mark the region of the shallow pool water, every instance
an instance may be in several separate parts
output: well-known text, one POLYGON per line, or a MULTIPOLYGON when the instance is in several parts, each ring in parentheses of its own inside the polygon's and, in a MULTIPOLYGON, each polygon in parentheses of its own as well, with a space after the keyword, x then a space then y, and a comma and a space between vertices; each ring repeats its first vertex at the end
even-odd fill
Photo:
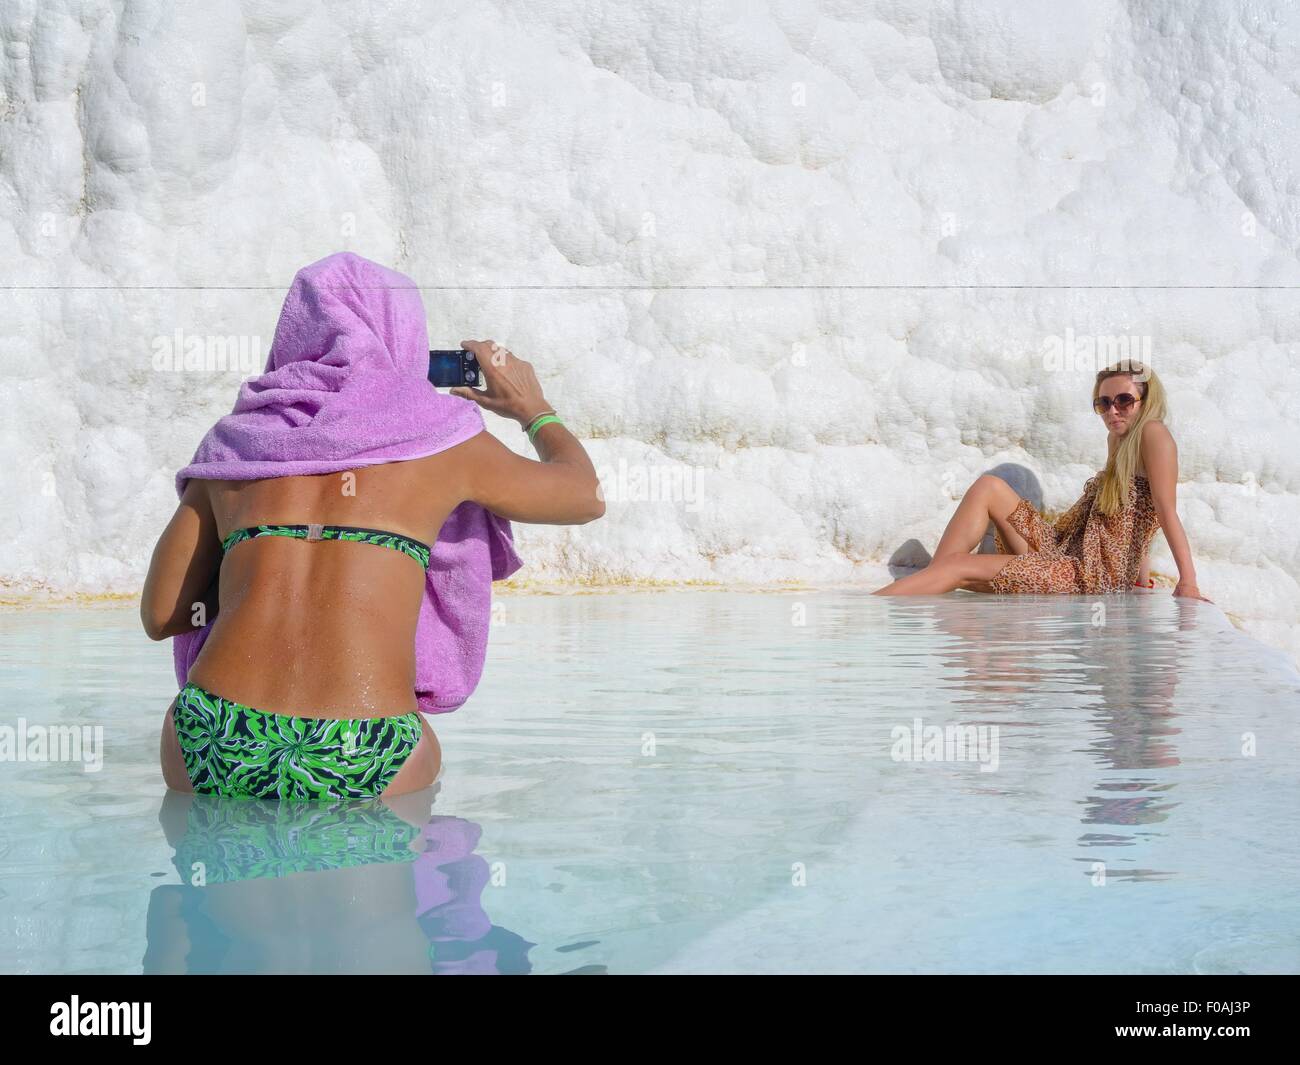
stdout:
POLYGON ((9 972, 1135 972, 1295 972, 1300 966, 1300 677, 1287 659, 1233 630, 1216 608, 1153 593, 1103 599, 950 597, 886 600, 852 592, 680 592, 501 597, 483 684, 465 708, 433 720, 445 753, 438 785, 401 803, 284 807, 166 795, 156 766, 159 725, 174 688, 168 647, 144 639, 131 608, 31 609, 0 614, 0 724, 30 742, 41 726, 102 726, 102 767, 94 769, 94 732, 79 761, 0 761, 0 967, 9 972))

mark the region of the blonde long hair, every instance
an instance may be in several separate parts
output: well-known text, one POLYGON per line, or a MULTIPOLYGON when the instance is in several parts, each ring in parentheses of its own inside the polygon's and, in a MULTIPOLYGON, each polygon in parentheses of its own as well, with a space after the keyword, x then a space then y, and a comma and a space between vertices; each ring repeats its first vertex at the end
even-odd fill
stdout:
POLYGON ((1165 390, 1155 372, 1143 364, 1132 360, 1124 360, 1097 373, 1092 394, 1095 403, 1103 381, 1116 376, 1130 376, 1138 386, 1141 400, 1141 410, 1134 424, 1120 441, 1102 473, 1096 496, 1095 507, 1100 514, 1111 515, 1122 509, 1127 503, 1129 487, 1135 475, 1140 453, 1142 430, 1149 421, 1164 421, 1168 410, 1165 390))

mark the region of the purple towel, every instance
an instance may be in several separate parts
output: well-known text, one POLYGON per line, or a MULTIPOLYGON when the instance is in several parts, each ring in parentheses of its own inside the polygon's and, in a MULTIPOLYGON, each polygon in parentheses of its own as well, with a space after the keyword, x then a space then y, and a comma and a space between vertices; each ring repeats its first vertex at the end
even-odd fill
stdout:
MULTIPOLYGON (((232 413, 219 419, 200 443, 192 462, 175 475, 178 495, 190 478, 243 480, 327 473, 434 455, 485 430, 480 410, 473 402, 438 392, 427 380, 429 362, 426 317, 419 291, 409 278, 346 251, 332 255, 299 270, 285 299, 264 374, 243 383, 232 413)), ((420 710, 432 714, 453 711, 469 697, 482 674, 488 634, 492 581, 507 578, 523 564, 514 551, 510 522, 469 501, 451 512, 434 545, 416 635, 416 694, 420 710)), ((178 683, 182 685, 210 630, 210 626, 175 637, 173 650, 178 683)))

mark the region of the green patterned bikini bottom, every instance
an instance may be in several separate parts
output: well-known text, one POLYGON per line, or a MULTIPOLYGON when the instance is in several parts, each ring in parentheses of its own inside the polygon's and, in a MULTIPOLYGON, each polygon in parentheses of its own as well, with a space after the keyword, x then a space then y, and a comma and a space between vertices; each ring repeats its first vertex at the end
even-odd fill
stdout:
POLYGON ((174 724, 191 785, 197 794, 268 799, 326 800, 376 797, 384 791, 415 748, 423 731, 418 711, 398 716, 354 719, 322 719, 266 712, 223 698, 191 683, 180 691, 174 711, 174 724))

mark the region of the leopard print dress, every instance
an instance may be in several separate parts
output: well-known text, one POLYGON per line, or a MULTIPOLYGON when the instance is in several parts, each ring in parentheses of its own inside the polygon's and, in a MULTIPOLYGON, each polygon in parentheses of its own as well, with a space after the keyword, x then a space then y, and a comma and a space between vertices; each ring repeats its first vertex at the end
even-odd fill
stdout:
MULTIPOLYGON (((998 594, 1103 594, 1131 590, 1139 575, 1141 563, 1159 526, 1147 478, 1138 474, 1130 485, 1127 505, 1113 515, 1102 515, 1093 508, 1101 477, 1100 473, 1087 481, 1081 499, 1050 525, 1027 500, 1022 499, 1008 517, 1008 524, 1026 540, 1030 552, 1013 557, 990 582, 992 591, 998 594)), ((995 540, 998 553, 1011 553, 995 526, 995 540)))

